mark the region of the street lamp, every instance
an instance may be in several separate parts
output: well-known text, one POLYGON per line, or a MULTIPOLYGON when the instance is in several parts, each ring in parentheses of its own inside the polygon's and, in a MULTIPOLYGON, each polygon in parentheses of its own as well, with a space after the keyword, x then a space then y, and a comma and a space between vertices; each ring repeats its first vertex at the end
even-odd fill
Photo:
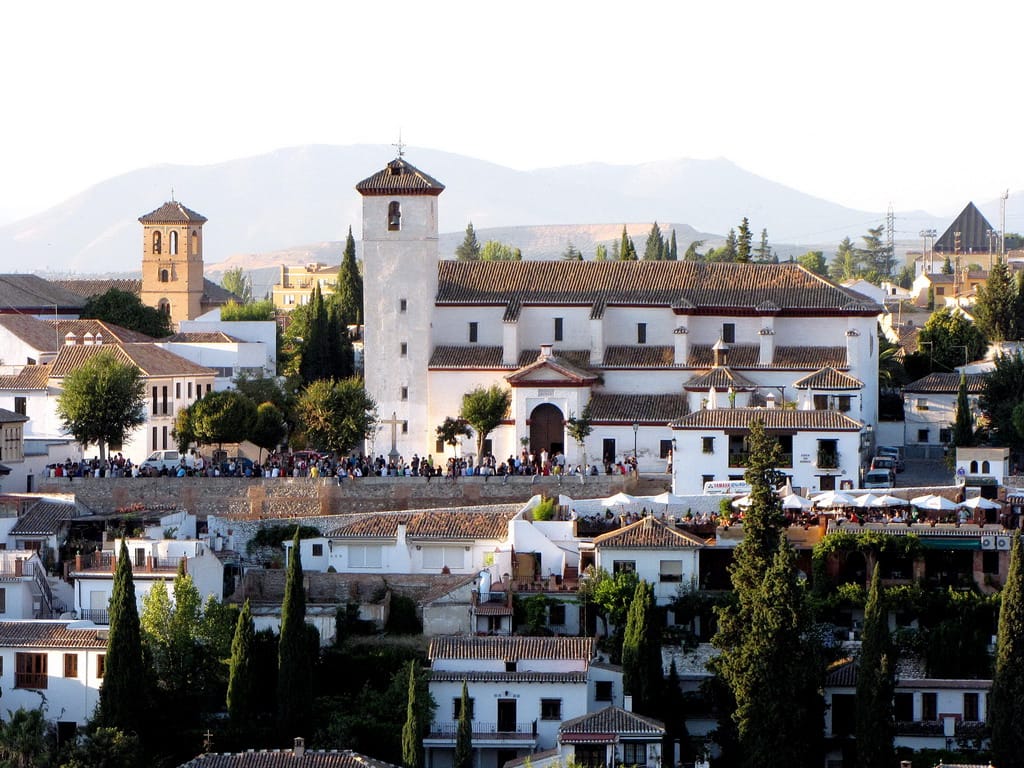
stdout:
POLYGON ((637 437, 638 432, 640 424, 635 420, 632 425, 633 430, 634 434, 634 469, 638 477, 639 474, 638 467, 637 437))

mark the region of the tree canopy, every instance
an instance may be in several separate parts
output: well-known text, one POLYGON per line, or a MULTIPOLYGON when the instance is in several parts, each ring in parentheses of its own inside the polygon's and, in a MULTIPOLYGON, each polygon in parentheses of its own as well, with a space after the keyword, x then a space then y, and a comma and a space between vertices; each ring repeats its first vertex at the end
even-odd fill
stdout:
POLYGON ((221 281, 221 286, 239 298, 241 304, 250 304, 253 300, 252 278, 250 274, 245 272, 245 270, 240 266, 225 271, 221 281))
POLYGON ((173 332, 169 315, 156 308, 145 305, 137 294, 112 288, 104 293, 88 299, 80 314, 81 318, 97 319, 157 338, 166 337, 173 332))
POLYGON ((251 399, 238 390, 227 390, 208 394, 177 414, 174 435, 180 449, 184 450, 193 442, 202 445, 221 445, 225 443, 237 443, 250 438, 256 425, 257 407, 251 399))
POLYGON ((477 388, 463 396, 460 417, 473 428, 477 437, 477 458, 483 457, 484 442, 490 433, 499 426, 507 414, 511 401, 511 392, 496 384, 488 388, 477 388))
POLYGON ((363 280, 356 257, 356 248, 351 226, 349 226, 343 256, 339 269, 335 291, 335 299, 337 303, 340 323, 344 326, 363 323, 363 280))
POLYGON ((1012 355, 1006 354, 998 356, 995 361, 995 368, 985 377, 978 405, 984 414, 988 430, 988 437, 992 444, 1017 448, 1024 444, 1024 432, 1020 432, 1015 425, 1014 414, 1020 410, 1024 401, 1024 355, 1019 352, 1012 355))
POLYGON ((986 284, 978 288, 976 302, 973 309, 973 314, 979 330, 991 341, 998 342, 1017 339, 1019 335, 1017 306, 1018 300, 1016 285, 1006 264, 1000 259, 992 267, 986 284))
POLYGON ((1002 589, 995 658, 995 669, 992 681, 989 716, 992 727, 992 764, 1012 768, 1021 766, 1024 761, 1024 731, 1019 725, 1024 721, 1024 696, 1020 695, 1024 687, 1024 569, 1021 532, 1015 531, 1013 538, 1006 582, 1002 589))
POLYGON ((474 261, 479 259, 481 254, 481 247, 471 221, 467 225, 463 242, 457 247, 455 252, 456 258, 460 261, 474 261))
POLYGON ((977 326, 959 311, 948 307, 943 307, 932 314, 921 330, 919 337, 919 344, 923 353, 928 355, 933 371, 952 371, 957 367, 982 357, 987 349, 987 341, 977 326))
POLYGON ((376 405, 365 389, 361 378, 353 377, 339 381, 321 379, 310 384, 300 396, 296 405, 296 415, 307 440, 310 445, 343 454, 358 446, 374 433, 377 422, 376 405))
POLYGON ((276 315, 276 311, 272 301, 268 299, 240 304, 232 300, 220 308, 221 320, 226 322, 241 321, 273 321, 276 315))
POLYGON ((104 678, 99 697, 99 723, 129 732, 138 731, 144 722, 148 699, 146 667, 144 663, 140 622, 136 600, 131 561, 126 542, 122 538, 115 570, 109 612, 109 625, 104 678))

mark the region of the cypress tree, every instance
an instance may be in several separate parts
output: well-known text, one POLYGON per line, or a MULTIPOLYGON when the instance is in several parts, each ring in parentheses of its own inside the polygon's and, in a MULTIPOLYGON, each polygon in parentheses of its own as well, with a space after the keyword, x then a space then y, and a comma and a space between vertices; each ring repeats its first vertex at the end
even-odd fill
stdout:
POLYGON ((956 410, 955 422, 953 427, 952 442, 955 447, 968 447, 974 444, 974 432, 973 421, 968 399, 965 373, 961 371, 956 410))
POLYGON ((289 738, 300 735, 299 729, 308 728, 312 697, 312 661, 309 655, 310 645, 305 620, 305 596, 299 542, 299 532, 297 528, 292 544, 282 607, 278 667, 278 724, 282 738, 289 738))
POLYGON ((460 709, 457 727, 455 748, 453 760, 453 768, 473 768, 472 731, 472 719, 470 711, 470 702, 466 681, 463 682, 460 704, 460 709))
POLYGON ((893 744, 895 734, 893 704, 895 689, 895 657, 890 637, 880 584, 880 567, 875 564, 865 610, 862 642, 858 662, 856 701, 856 743, 857 765, 861 768, 890 768, 895 759, 893 744))
POLYGON ((622 231, 619 252, 619 259, 626 261, 637 261, 637 256, 636 250, 632 240, 629 236, 625 224, 622 231))
POLYGON ((309 383, 324 377, 323 370, 325 363, 323 357, 324 337, 327 332, 326 325, 326 313, 319 284, 316 284, 311 295, 308 314, 308 326, 302 344, 299 372, 304 383, 309 383))
POLYGON ((237 727, 243 727, 248 724, 257 711, 256 703, 257 687, 252 656, 255 634, 254 623, 249 602, 247 599, 238 617, 231 647, 230 668, 226 703, 231 723, 237 727))
POLYGON ((481 251, 481 246, 476 236, 472 222, 469 222, 466 229, 464 240, 456 249, 455 254, 458 261, 475 261, 480 259, 481 251))
POLYGON ((666 259, 675 261, 678 260, 678 249, 675 229, 673 227, 671 233, 667 250, 667 254, 666 259))
POLYGON ((739 226, 738 236, 736 242, 736 261, 743 263, 750 263, 752 255, 752 234, 747 216, 743 218, 739 226))
POLYGON ((663 754, 668 765, 676 765, 680 762, 686 762, 692 758, 692 749, 686 722, 686 703, 682 692, 676 664, 674 660, 670 664, 669 673, 665 681, 665 688, 662 700, 662 709, 665 725, 665 739, 663 747, 663 754), (679 744, 679 754, 677 760, 675 746, 679 744))
POLYGON ((420 706, 417 699, 416 663, 409 662, 409 675, 406 719, 402 731, 402 759, 404 768, 421 768, 423 763, 423 755, 422 742, 420 738, 420 722, 421 718, 419 710, 420 706))
POLYGON ((335 290, 343 327, 352 324, 361 324, 363 320, 363 279, 359 272, 356 256, 355 242, 350 225, 348 232, 342 261, 340 266, 335 290))
POLYGON ((651 714, 657 711, 658 698, 663 686, 660 658, 660 634, 655 626, 653 592, 650 584, 641 580, 637 585, 629 609, 623 638, 622 657, 625 690, 633 695, 634 710, 642 714, 651 714))
POLYGON ((99 718, 102 725, 120 729, 126 732, 137 732, 144 723, 147 693, 145 682, 147 678, 143 657, 141 630, 134 586, 131 562, 125 540, 122 539, 115 572, 109 611, 109 625, 104 678, 99 697, 99 718))
POLYGON ((1024 572, 1022 568, 1022 545, 1020 531, 1014 533, 1006 582, 1002 590, 995 659, 995 669, 990 697, 989 715, 992 728, 992 763, 1002 768, 1021 768, 1024 764, 1024 730, 1019 726, 1024 720, 1024 645, 1024 572))
POLYGON ((662 260, 664 255, 664 240, 657 222, 655 221, 648 236, 645 246, 644 260, 662 260))

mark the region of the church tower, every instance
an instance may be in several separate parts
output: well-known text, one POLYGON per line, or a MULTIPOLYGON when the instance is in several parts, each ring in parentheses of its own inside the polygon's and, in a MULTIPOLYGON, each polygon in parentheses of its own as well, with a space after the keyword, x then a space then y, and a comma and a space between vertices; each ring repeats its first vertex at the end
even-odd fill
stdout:
POLYGON ((427 424, 428 404, 427 370, 433 345, 431 326, 438 283, 438 198, 445 186, 405 161, 400 150, 399 156, 380 171, 358 183, 355 188, 362 195, 364 283, 364 357, 365 387, 377 404, 381 425, 372 449, 377 455, 391 453, 393 433, 396 451, 409 461, 414 452, 424 455, 433 452, 436 425, 427 424))
POLYGON ((181 320, 193 319, 201 314, 204 291, 203 242, 202 228, 207 218, 173 200, 138 219, 143 226, 143 249, 141 299, 144 304, 157 308, 170 315, 173 327, 181 320))

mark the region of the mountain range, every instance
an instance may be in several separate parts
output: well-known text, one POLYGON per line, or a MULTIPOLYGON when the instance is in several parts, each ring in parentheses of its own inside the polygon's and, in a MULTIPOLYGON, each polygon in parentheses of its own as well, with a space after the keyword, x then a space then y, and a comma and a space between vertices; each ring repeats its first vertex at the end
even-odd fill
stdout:
MULTIPOLYGON (((206 262, 212 275, 235 263, 250 269, 315 260, 337 263, 348 227, 360 238, 361 201, 353 186, 394 157, 392 148, 378 145, 308 145, 206 166, 164 165, 142 169, 110 178, 41 213, 0 227, 0 271, 45 271, 75 274, 105 274, 139 270, 142 231, 136 219, 173 197, 209 218, 204 230, 206 262)), ((450 255, 471 220, 481 240, 496 239, 522 249, 525 258, 557 258, 570 241, 590 257, 596 243, 616 240, 625 222, 640 252, 653 220, 676 230, 681 252, 692 239, 716 240, 747 215, 756 240, 765 227, 770 241, 783 254, 815 247, 831 250, 846 235, 857 241, 868 227, 884 223, 884 214, 847 208, 754 175, 723 159, 705 160, 679 159, 633 165, 590 164, 520 171, 464 156, 427 149, 408 148, 405 159, 447 185, 439 207, 442 257, 450 255)), ((897 238, 914 244, 921 228, 945 229, 950 220, 915 211, 896 213, 897 238)), ((998 201, 978 206, 997 223, 998 201)))

